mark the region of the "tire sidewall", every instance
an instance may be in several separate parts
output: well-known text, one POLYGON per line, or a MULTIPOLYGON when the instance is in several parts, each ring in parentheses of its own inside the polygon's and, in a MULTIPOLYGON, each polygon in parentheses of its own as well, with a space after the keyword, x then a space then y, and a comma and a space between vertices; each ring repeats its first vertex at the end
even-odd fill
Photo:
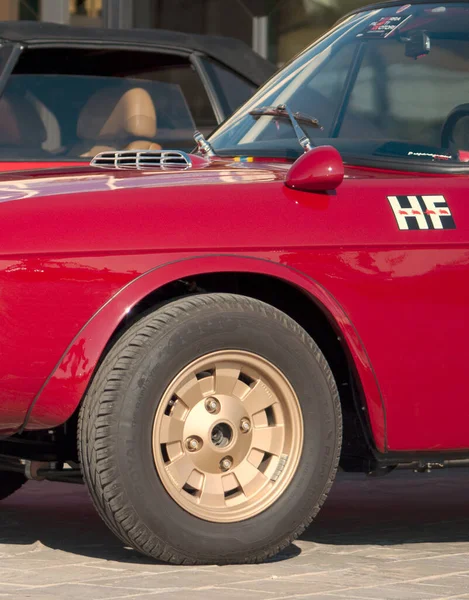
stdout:
POLYGON ((299 528, 317 512, 335 470, 338 456, 340 418, 335 387, 326 362, 310 338, 298 325, 277 311, 267 314, 263 311, 247 311, 234 308, 215 311, 211 308, 200 310, 176 323, 169 323, 159 329, 140 353, 129 378, 121 391, 112 426, 115 445, 113 451, 124 495, 138 517, 139 527, 155 533, 175 551, 190 558, 215 563, 222 555, 224 559, 267 549, 282 541, 299 528), (255 517, 235 523, 218 523, 202 520, 183 510, 166 491, 158 475, 153 458, 152 443, 153 424, 159 403, 168 385, 180 371, 198 357, 220 350, 244 350, 262 356, 282 371, 296 392, 303 416, 304 428, 303 449, 297 470, 287 489, 271 506, 255 517))

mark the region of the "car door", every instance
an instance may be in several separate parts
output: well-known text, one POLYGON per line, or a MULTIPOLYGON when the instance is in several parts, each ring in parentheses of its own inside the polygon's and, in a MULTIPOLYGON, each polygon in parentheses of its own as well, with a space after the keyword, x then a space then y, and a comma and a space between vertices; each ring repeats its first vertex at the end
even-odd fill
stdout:
POLYGON ((337 251, 334 276, 324 273, 324 283, 341 304, 359 335, 380 390, 384 409, 387 447, 389 451, 427 451, 468 449, 469 435, 466 422, 469 415, 467 374, 469 322, 466 314, 469 303, 469 219, 466 193, 467 177, 393 173, 362 177, 351 172, 351 176, 344 182, 333 200, 337 235, 341 240, 341 248, 337 251))
MULTIPOLYGON (((372 125, 378 138, 372 157, 361 162, 370 167, 381 167, 381 172, 373 171, 367 179, 350 183, 358 204, 355 208, 369 226, 366 236, 375 246, 357 256, 354 265, 355 272, 368 273, 369 281, 363 281, 365 293, 358 293, 356 301, 370 307, 371 313, 363 317, 357 312, 357 325, 380 385, 385 410, 388 449, 397 451, 456 449, 469 448, 469 433, 465 423, 468 416, 466 373, 469 352, 466 346, 469 329, 467 310, 469 301, 469 221, 466 192, 469 174, 464 174, 464 149, 469 148, 469 139, 458 125, 455 130, 455 148, 449 149, 442 137, 443 125, 455 107, 465 103, 469 97, 469 44, 454 33, 453 39, 431 40, 431 53, 418 60, 409 58, 405 44, 393 42, 369 41, 363 52, 363 58, 343 121, 342 131, 349 130, 359 121, 372 125), (451 164, 461 173, 453 176, 451 164), (459 155, 459 164, 452 162, 459 155)), ((363 129, 363 137, 373 137, 363 129)))

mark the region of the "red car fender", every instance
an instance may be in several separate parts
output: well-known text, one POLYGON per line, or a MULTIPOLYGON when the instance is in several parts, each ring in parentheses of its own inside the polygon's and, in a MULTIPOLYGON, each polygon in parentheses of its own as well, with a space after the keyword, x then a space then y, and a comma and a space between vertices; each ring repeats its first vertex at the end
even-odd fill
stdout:
POLYGON ((22 428, 31 430, 51 428, 61 425, 70 418, 79 405, 106 345, 119 325, 132 308, 148 295, 164 285, 177 280, 205 273, 224 272, 245 272, 272 276, 294 285, 306 292, 326 313, 336 327, 347 347, 354 363, 366 399, 369 418, 376 447, 381 451, 385 451, 385 419, 384 406, 377 381, 366 351, 354 326, 338 302, 322 285, 297 270, 265 259, 232 255, 211 255, 181 259, 158 266, 137 277, 125 286, 94 314, 74 338, 32 402, 22 428))

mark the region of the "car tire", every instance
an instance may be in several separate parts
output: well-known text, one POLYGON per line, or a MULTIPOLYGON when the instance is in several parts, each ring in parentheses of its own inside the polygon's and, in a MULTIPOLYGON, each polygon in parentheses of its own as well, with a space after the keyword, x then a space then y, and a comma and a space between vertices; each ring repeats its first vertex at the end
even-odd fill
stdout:
POLYGON ((14 472, 4 471, 0 471, 0 501, 5 499, 13 494, 21 488, 27 480, 25 476, 20 473, 14 472))
POLYGON ((93 501, 103 520, 121 540, 147 556, 177 564, 224 564, 261 562, 279 552, 297 538, 315 517, 329 492, 338 466, 342 433, 340 401, 332 373, 318 346, 296 322, 272 306, 250 298, 228 294, 209 294, 186 297, 168 304, 140 319, 119 338, 100 366, 84 400, 79 417, 79 451, 84 478, 93 501))

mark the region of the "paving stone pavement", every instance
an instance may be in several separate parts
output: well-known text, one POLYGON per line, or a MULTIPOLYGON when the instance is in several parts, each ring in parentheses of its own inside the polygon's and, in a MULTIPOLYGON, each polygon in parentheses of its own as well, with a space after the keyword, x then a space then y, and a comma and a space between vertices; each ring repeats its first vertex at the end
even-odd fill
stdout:
POLYGON ((0 507, 0 599, 73 600, 137 599, 244 600, 278 600, 309 598, 316 600, 358 599, 363 600, 438 600, 469 599, 469 470, 448 470, 419 475, 402 471, 381 479, 374 479, 359 475, 340 474, 329 498, 316 521, 299 540, 276 559, 261 565, 236 566, 178 567, 153 562, 126 548, 108 532, 95 513, 82 486, 31 482, 0 507))

